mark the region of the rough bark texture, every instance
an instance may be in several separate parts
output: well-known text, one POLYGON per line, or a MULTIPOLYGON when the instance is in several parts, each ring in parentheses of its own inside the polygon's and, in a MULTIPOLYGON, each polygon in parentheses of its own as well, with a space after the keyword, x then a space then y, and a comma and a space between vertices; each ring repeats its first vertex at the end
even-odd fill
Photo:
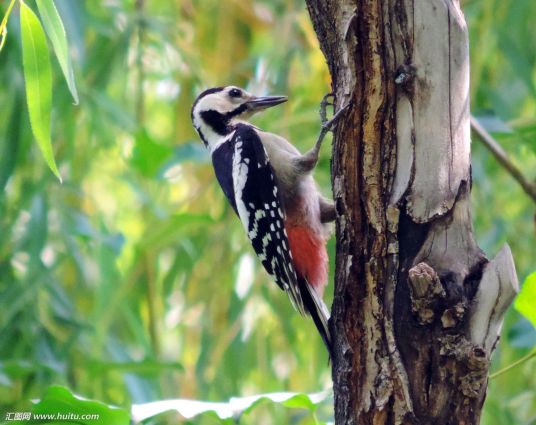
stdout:
POLYGON ((331 73, 337 109, 351 101, 351 107, 337 126, 333 147, 332 180, 338 215, 335 295, 330 326, 334 335, 333 370, 336 424, 477 424, 485 396, 490 356, 497 342, 503 315, 517 290, 517 280, 509 248, 505 246, 493 261, 488 261, 474 241, 470 210, 469 51, 464 18, 457 0, 306 0, 308 9, 331 73))

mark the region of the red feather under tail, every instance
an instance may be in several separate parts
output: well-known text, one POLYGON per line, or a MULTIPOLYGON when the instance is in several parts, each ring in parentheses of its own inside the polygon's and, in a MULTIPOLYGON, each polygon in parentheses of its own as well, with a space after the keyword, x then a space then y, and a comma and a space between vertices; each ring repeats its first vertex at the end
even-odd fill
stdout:
POLYGON ((326 249, 326 242, 323 238, 318 236, 313 230, 308 227, 287 225, 286 228, 294 265, 298 275, 306 279, 309 284, 313 286, 319 296, 322 297, 328 278, 328 257, 326 249))

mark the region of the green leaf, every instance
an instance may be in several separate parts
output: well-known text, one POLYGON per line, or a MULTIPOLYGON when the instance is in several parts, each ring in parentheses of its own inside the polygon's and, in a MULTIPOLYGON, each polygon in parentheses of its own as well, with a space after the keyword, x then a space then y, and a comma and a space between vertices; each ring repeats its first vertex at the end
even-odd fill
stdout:
POLYGON ((49 57, 49 52, 44 31, 38 18, 25 3, 21 1, 20 19, 22 38, 24 73, 25 79, 27 100, 31 126, 39 147, 49 167, 56 176, 62 181, 53 156, 51 138, 51 116, 52 86, 51 69, 49 57))
POLYGON ((64 418, 70 418, 74 423, 82 425, 94 425, 97 423, 100 425, 128 425, 130 421, 129 413, 125 410, 96 401, 86 399, 72 394, 67 388, 59 386, 51 386, 47 390, 42 399, 36 404, 32 410, 32 423, 63 424, 69 422, 65 420, 52 420, 53 417, 57 418, 59 413, 64 418), (88 415, 99 415, 94 419, 82 419, 88 415), (43 422, 35 422, 39 414, 43 422), (46 417, 40 415, 50 415, 48 421, 46 417))
POLYGON ((171 148, 155 142, 145 130, 141 130, 136 133, 135 144, 131 160, 131 165, 137 169, 144 177, 154 177, 163 165, 166 159, 170 157, 173 152, 171 148))
POLYGON ((53 0, 36 0, 40 15, 46 32, 52 43, 53 48, 63 73, 69 89, 76 105, 79 103, 78 93, 75 82, 73 69, 69 54, 67 38, 64 26, 60 16, 56 8, 53 0))
POLYGON ((532 272, 526 279, 522 287, 520 292, 515 301, 514 305, 516 310, 529 320, 536 329, 536 272, 532 272))

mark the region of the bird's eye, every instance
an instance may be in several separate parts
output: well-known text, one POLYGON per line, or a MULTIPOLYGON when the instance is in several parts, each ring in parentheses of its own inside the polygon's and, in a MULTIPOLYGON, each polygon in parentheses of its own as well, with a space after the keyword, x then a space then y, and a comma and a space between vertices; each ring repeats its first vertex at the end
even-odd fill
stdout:
POLYGON ((229 91, 229 96, 232 97, 237 98, 242 96, 242 92, 238 89, 234 88, 229 91))

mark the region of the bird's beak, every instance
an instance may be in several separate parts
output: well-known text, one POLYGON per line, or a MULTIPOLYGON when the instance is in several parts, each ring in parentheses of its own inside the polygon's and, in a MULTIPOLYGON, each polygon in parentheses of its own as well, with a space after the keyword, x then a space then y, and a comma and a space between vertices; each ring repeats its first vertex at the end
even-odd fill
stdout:
POLYGON ((254 97, 249 100, 246 104, 249 110, 253 112, 259 111, 285 102, 289 99, 285 96, 267 96, 263 97, 254 97))

